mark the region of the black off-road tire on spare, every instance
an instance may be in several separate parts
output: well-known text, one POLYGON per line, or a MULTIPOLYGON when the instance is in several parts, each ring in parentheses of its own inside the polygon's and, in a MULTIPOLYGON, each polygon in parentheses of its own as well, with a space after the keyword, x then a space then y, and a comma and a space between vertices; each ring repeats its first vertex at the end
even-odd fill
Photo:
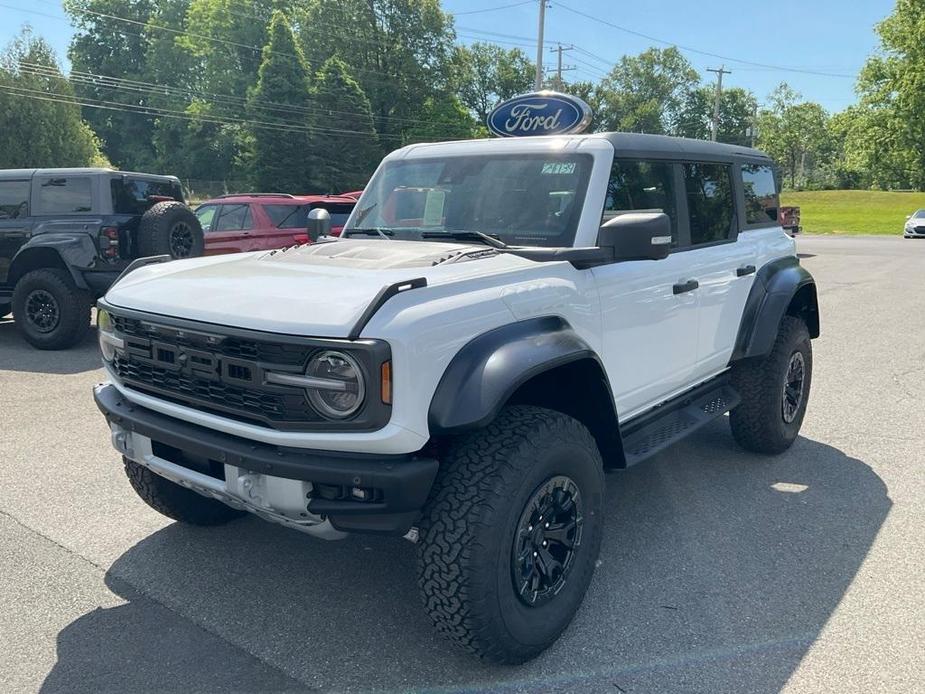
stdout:
POLYGON ((174 483, 133 461, 123 457, 125 471, 131 485, 142 500, 159 513, 182 523, 200 526, 210 526, 221 525, 246 515, 248 512, 232 508, 219 501, 208 498, 174 483))
POLYGON ((142 216, 139 226, 137 239, 138 255, 142 257, 168 255, 175 259, 201 256, 204 251, 204 238, 202 229, 197 217, 185 204, 175 201, 164 201, 155 204, 142 216))
POLYGON ((70 348, 82 340, 90 332, 92 298, 88 292, 77 287, 67 270, 57 268, 43 268, 26 273, 16 284, 13 295, 13 313, 18 328, 25 339, 36 348, 46 350, 58 350, 70 348))
POLYGON ((732 383, 742 398, 742 403, 730 412, 730 424, 733 436, 741 446, 749 451, 766 454, 778 454, 787 450, 797 438, 805 415, 812 378, 812 350, 809 330, 803 320, 789 315, 783 318, 775 343, 769 355, 762 359, 745 361, 734 366, 732 370, 732 383))
POLYGON ((438 631, 486 661, 515 664, 534 658, 555 642, 574 616, 584 596, 596 565, 602 536, 603 464, 595 440, 580 422, 561 413, 537 407, 515 406, 504 409, 493 423, 458 440, 444 457, 421 523, 418 546, 419 584, 424 604, 438 631), (563 561, 559 572, 551 571, 545 582, 540 569, 549 558, 563 561))

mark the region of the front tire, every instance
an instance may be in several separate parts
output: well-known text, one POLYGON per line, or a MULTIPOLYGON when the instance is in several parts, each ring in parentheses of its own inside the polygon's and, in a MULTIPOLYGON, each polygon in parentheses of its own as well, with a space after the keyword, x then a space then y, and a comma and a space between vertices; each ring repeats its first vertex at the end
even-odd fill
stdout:
POLYGON ((70 348, 82 340, 90 330, 91 298, 89 293, 76 287, 69 273, 61 268, 44 268, 27 273, 17 282, 13 295, 13 314, 21 334, 34 347, 44 350, 58 350, 70 348))
POLYGON ((153 509, 166 516, 182 523, 199 526, 210 526, 221 525, 246 515, 245 511, 234 509, 216 500, 207 498, 154 473, 145 467, 127 458, 123 458, 125 471, 131 485, 141 499, 153 509))
POLYGON ((596 564, 602 536, 603 463, 593 437, 579 421, 560 413, 536 407, 516 406, 505 409, 492 424, 457 441, 442 463, 421 524, 419 546, 419 583, 424 604, 438 631, 482 658, 499 663, 521 663, 535 657, 556 641, 575 615, 590 582, 596 564))
POLYGON ((742 403, 730 412, 730 424, 733 436, 740 445, 749 451, 766 454, 778 454, 787 450, 797 438, 805 415, 812 378, 812 349, 808 328, 802 319, 786 315, 781 323, 777 338, 770 354, 761 360, 744 362, 736 365, 732 371, 732 383, 742 398, 742 403))

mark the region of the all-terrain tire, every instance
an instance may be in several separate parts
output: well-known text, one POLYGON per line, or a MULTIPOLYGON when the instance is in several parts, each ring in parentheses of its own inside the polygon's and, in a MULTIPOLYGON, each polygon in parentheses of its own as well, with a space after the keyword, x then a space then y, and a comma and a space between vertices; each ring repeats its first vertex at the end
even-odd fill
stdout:
POLYGON ((245 511, 234 509, 216 500, 210 499, 159 476, 143 466, 123 457, 126 474, 134 490, 151 508, 168 517, 183 523, 200 526, 210 526, 221 525, 246 515, 245 511))
POLYGON ((202 256, 204 249, 204 238, 202 229, 197 217, 185 204, 175 201, 164 201, 155 204, 143 215, 139 225, 137 243, 140 257, 168 255, 175 259, 202 256))
POLYGON ((92 300, 88 292, 77 288, 68 272, 59 268, 43 268, 26 273, 16 284, 13 295, 13 313, 18 328, 25 339, 36 348, 44 350, 58 350, 70 348, 81 341, 91 329, 90 317, 92 300))
POLYGON ((766 454, 779 454, 788 449, 798 436, 805 415, 812 378, 812 349, 809 331, 803 320, 792 316, 784 316, 775 343, 769 355, 762 359, 739 363, 732 369, 732 383, 742 397, 742 403, 730 412, 730 424, 733 436, 740 445, 749 451, 766 454), (794 406, 794 397, 790 398, 789 405, 784 402, 792 360, 802 361, 803 377, 799 403, 794 406))
MULTIPOLYGON (((522 663, 534 657, 553 644, 574 617, 590 582, 599 552, 602 533, 603 465, 595 440, 580 422, 561 413, 536 407, 514 406, 504 409, 493 423, 456 441, 444 458, 421 521, 418 549, 419 585, 424 605, 438 631, 485 660, 503 663, 522 663), (539 548, 532 533, 538 507, 535 500, 556 497, 562 479, 573 481, 580 503, 573 503, 581 522, 569 524, 576 551, 565 562, 564 583, 556 591, 554 583, 540 600, 530 583, 521 583, 520 566, 540 566, 540 559, 519 563, 515 553, 525 558, 539 548)), ((547 514, 555 521, 553 529, 538 531, 564 534, 567 526, 558 513, 547 514)), ((553 546, 543 556, 565 547, 549 539, 553 546)))

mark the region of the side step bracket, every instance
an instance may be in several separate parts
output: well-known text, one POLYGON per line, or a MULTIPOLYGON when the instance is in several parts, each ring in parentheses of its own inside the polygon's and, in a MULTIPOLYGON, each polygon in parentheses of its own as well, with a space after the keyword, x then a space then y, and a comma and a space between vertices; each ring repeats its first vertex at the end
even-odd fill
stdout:
POLYGON ((627 467, 641 462, 682 439, 737 406, 742 398, 728 382, 728 377, 722 376, 659 406, 653 410, 631 420, 622 426, 623 434, 623 447, 627 467))

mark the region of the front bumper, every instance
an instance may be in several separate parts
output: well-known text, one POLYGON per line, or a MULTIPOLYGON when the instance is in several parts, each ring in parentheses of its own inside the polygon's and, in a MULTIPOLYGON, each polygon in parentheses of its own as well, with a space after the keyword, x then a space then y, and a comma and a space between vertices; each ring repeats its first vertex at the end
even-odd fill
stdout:
POLYGON ((270 520, 324 537, 334 538, 347 531, 401 535, 409 532, 428 496, 439 466, 435 459, 413 455, 378 455, 307 450, 270 445, 197 426, 132 404, 111 383, 94 388, 94 399, 112 429, 114 446, 126 457, 179 484, 270 520))

